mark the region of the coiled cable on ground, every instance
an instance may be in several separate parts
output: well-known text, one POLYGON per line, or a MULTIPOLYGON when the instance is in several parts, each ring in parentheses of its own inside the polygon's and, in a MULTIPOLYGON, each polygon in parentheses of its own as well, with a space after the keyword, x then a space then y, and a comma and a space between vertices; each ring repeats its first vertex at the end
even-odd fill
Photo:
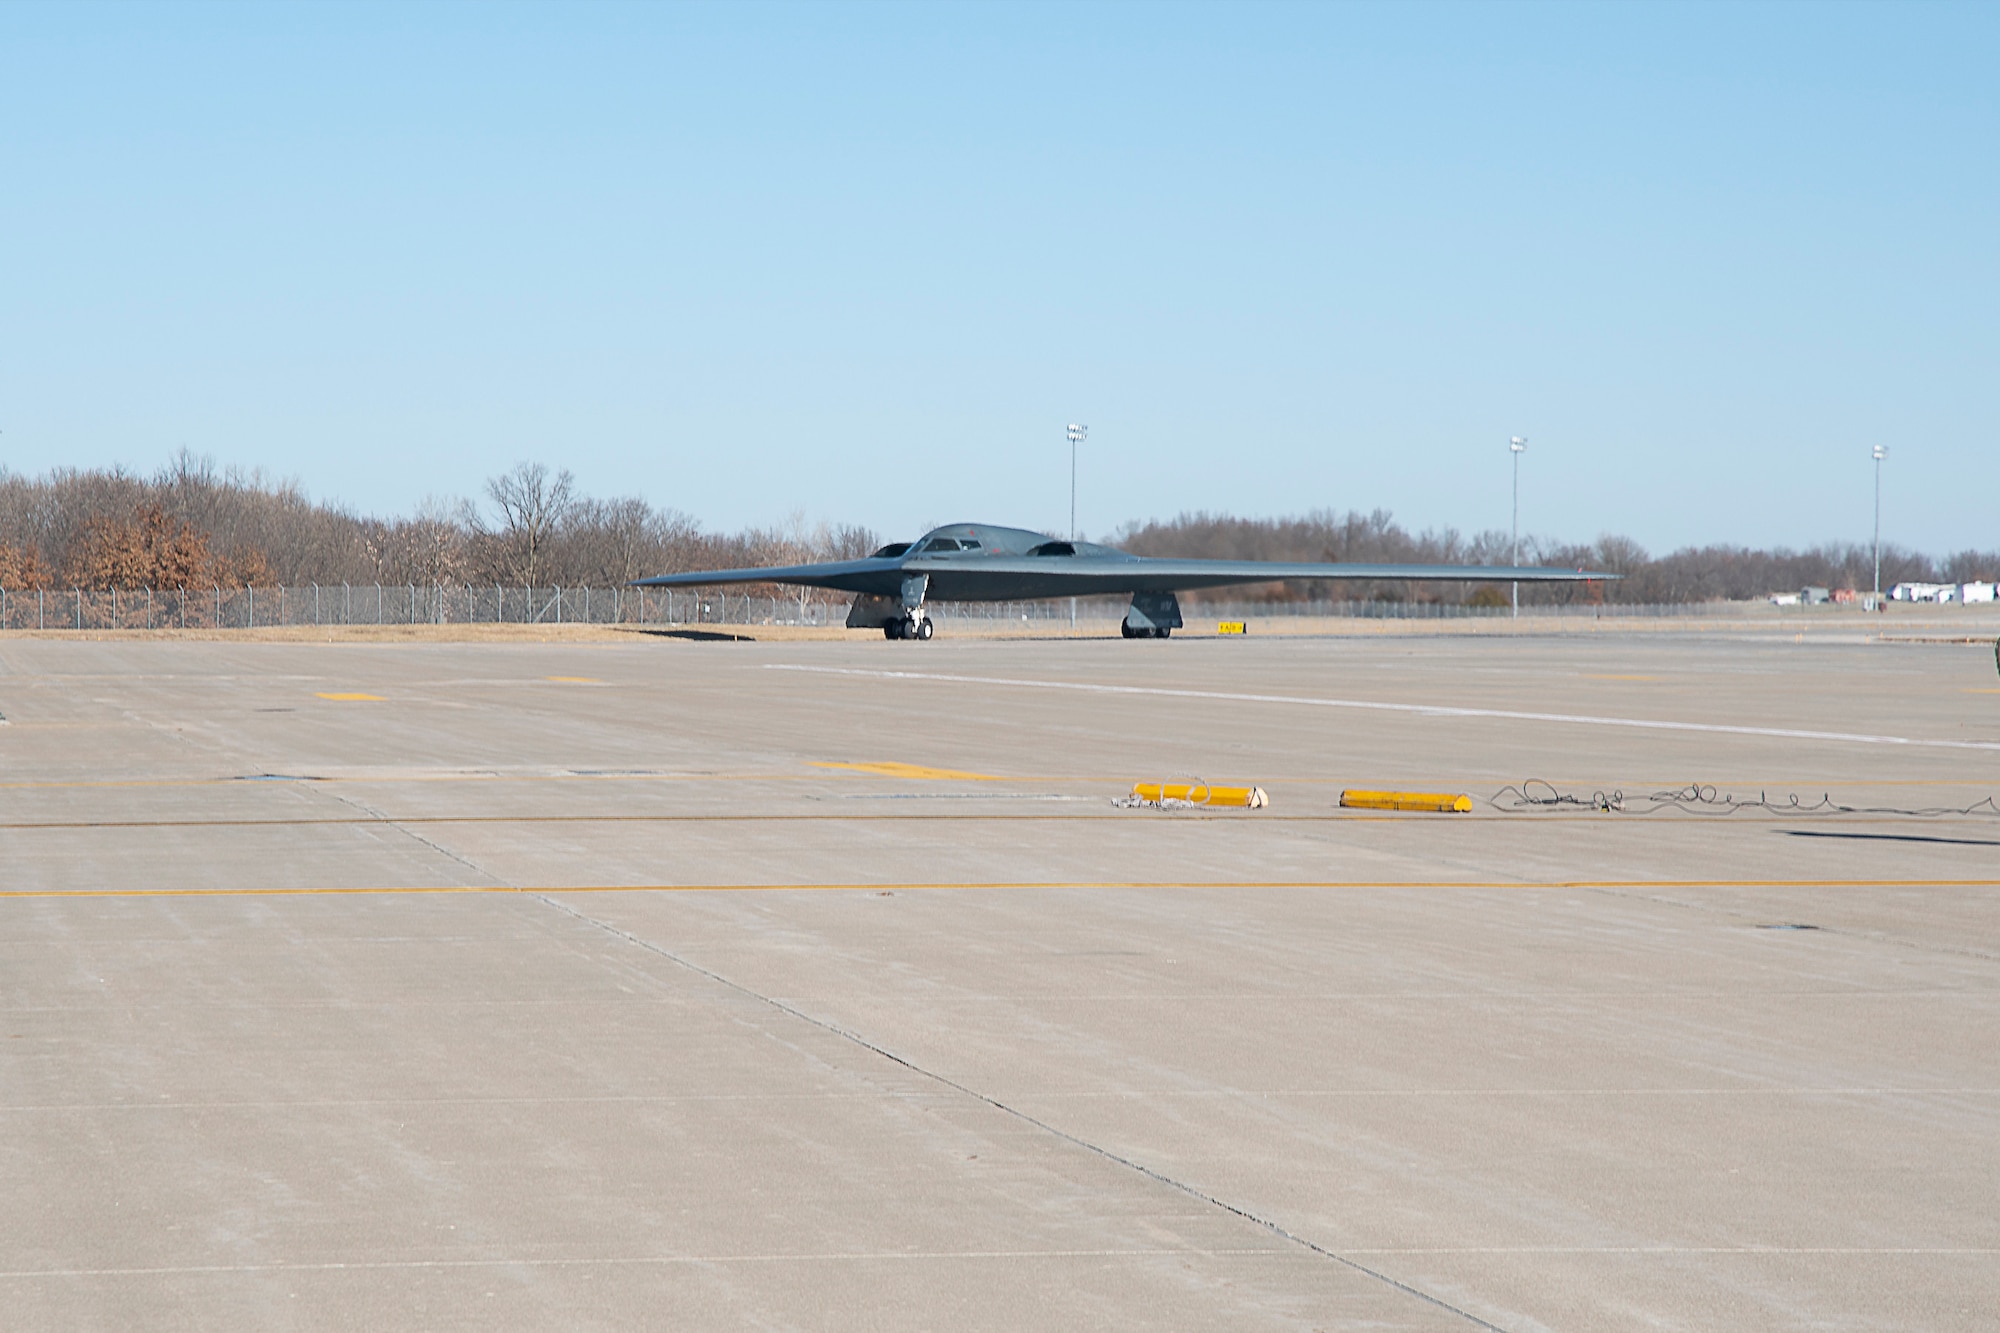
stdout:
POLYGON ((1968 806, 1900 807, 1847 805, 1833 800, 1829 792, 1810 802, 1791 792, 1775 798, 1761 789, 1755 799, 1739 797, 1708 784, 1692 783, 1684 787, 1628 796, 1622 789, 1594 790, 1588 795, 1563 791, 1545 780, 1533 778, 1503 787, 1488 798, 1490 807, 1506 813, 1552 813, 1568 811, 1643 814, 1672 810, 1702 816, 1727 816, 1752 810, 1782 817, 1810 817, 1844 815, 1879 815, 1931 818, 1950 816, 2000 816, 2000 806, 1992 795, 1968 806))

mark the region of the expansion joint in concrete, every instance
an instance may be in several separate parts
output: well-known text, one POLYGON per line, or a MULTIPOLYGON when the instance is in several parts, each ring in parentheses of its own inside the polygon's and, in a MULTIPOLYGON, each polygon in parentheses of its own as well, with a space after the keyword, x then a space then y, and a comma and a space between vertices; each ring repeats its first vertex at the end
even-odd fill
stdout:
POLYGON ((684 969, 814 1027, 1109 1162, 1254 1225, 1283 1240, 1492 1333, 1508 1333, 1504 1328, 1431 1294, 1289 1230, 1279 1223, 1072 1133, 893 1052, 859 1034, 736 981, 627 930, 586 913, 546 893, 529 892, 530 897, 684 969))
POLYGON ((516 887, 508 881, 495 875, 458 853, 410 828, 385 812, 378 810, 364 802, 331 789, 327 794, 337 801, 369 816, 370 821, 385 825, 471 871, 481 879, 510 888, 516 887))

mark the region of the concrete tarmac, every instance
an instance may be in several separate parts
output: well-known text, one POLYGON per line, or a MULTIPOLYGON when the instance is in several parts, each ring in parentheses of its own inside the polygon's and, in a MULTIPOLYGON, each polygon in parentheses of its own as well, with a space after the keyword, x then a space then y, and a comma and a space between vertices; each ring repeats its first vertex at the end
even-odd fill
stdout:
POLYGON ((405 1327, 1987 1329, 2000 1308, 2000 689, 1991 642, 1881 642, 1652 626, 1573 636, 882 642, 280 643, 0 640, 0 1322, 9 1328, 405 1327), (1133 781, 1189 778, 1266 788, 1264 811, 1120 809, 1133 781), (1470 793, 1465 816, 1341 811, 1343 787, 1470 793))

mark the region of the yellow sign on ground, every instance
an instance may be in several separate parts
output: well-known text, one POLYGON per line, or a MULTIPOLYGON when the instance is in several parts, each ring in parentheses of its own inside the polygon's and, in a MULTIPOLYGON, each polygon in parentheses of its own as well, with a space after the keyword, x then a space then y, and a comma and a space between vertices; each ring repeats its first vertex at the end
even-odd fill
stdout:
POLYGON ((1240 635, 1247 634, 1247 621, 1224 621, 1218 623, 1217 634, 1228 635, 1240 635))
POLYGON ((1137 783, 1131 793, 1140 800, 1158 803, 1180 801, 1195 805, 1262 808, 1268 805, 1268 796, 1261 788, 1212 786, 1204 783, 1137 783))
POLYGON ((1459 794, 1346 790, 1341 793, 1339 804, 1343 808, 1349 808, 1450 813, 1467 813, 1472 809, 1470 797, 1459 794))

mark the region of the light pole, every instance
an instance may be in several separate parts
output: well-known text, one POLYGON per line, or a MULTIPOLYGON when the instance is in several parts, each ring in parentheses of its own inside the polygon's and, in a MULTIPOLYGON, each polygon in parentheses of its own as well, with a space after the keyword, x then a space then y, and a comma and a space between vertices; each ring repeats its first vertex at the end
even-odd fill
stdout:
POLYGON ((1072 461, 1070 520, 1070 528, 1069 535, 1072 542, 1076 539, 1076 492, 1077 468, 1077 446, 1087 438, 1088 429, 1086 425, 1072 423, 1067 426, 1067 439, 1071 445, 1072 461))
MULTIPOLYGON (((1069 423, 1066 430, 1067 438, 1071 446, 1072 458, 1070 521, 1069 537, 1073 546, 1077 536, 1076 516, 1077 446, 1088 437, 1088 425, 1069 423)), ((1077 599, 1071 597, 1071 631, 1076 629, 1077 613, 1077 599)))
MULTIPOLYGON (((1519 460, 1528 443, 1525 437, 1512 436, 1509 444, 1513 465, 1512 533, 1510 563, 1518 568, 1518 528, 1519 460)), ((1512 616, 1518 619, 1518 580, 1511 584, 1512 616)))
POLYGON ((1888 451, 1886 446, 1878 444, 1872 447, 1872 456, 1875 466, 1874 489, 1874 592, 1877 606, 1880 606, 1881 558, 1880 527, 1881 491, 1881 464, 1888 451))

